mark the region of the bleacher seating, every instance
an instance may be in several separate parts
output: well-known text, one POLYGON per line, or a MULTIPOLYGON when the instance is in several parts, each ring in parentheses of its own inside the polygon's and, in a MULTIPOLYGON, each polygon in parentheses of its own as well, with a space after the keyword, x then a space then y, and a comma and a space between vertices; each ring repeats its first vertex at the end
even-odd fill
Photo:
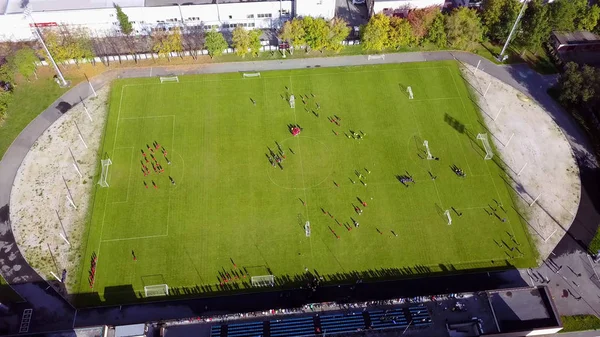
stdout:
POLYGON ((274 320, 270 321, 270 337, 282 337, 291 336, 289 337, 313 336, 315 333, 314 321, 312 316, 307 317, 298 317, 286 318, 278 320, 274 320))
POLYGON ((211 328, 211 337, 220 337, 221 335, 221 330, 222 326, 220 325, 213 325, 211 328))
POLYGON ((428 311, 426 307, 422 305, 417 306, 409 307, 408 309, 411 315, 412 324, 417 327, 422 327, 429 326, 431 323, 431 318, 428 311))
POLYGON ((409 325, 409 321, 404 313, 402 309, 396 308, 398 309, 383 310, 373 311, 369 312, 369 316, 371 321, 371 325, 374 330, 394 328, 405 328, 409 325))
POLYGON ((354 313, 348 315, 344 314, 324 315, 320 317, 321 331, 328 333, 337 333, 357 331, 359 329, 365 329, 365 322, 362 313, 354 313))
POLYGON ((238 337, 259 336, 264 336, 264 330, 263 328, 264 322, 260 321, 258 322, 250 322, 234 324, 229 324, 227 327, 227 337, 238 337))

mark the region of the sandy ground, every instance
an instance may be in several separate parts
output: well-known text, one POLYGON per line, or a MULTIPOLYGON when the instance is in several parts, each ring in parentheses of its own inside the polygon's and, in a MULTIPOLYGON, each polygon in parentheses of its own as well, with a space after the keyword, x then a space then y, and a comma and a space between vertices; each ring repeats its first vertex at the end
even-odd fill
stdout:
POLYGON ((108 86, 98 92, 98 98, 90 98, 84 101, 92 121, 81 104, 76 105, 44 132, 28 153, 18 171, 11 194, 10 207, 13 232, 20 249, 31 266, 46 279, 54 279, 53 272, 61 279, 63 270, 67 270, 66 285, 70 293, 79 278, 78 264, 80 263, 82 238, 92 190, 97 182, 96 171, 99 166, 98 152, 108 111, 107 106, 107 98, 110 90, 108 86), (85 143, 80 139, 77 127, 81 130, 85 143), (68 198, 72 198, 76 208, 72 206, 68 198), (74 158, 81 175, 75 169, 74 158))
POLYGON ((467 65, 462 73, 471 85, 483 114, 489 136, 501 158, 509 176, 506 180, 511 184, 518 197, 518 207, 527 220, 528 226, 541 257, 545 259, 549 255, 572 224, 579 205, 581 194, 581 184, 578 167, 571 148, 565 136, 551 117, 542 107, 510 86, 481 71, 476 72, 474 67, 467 65))

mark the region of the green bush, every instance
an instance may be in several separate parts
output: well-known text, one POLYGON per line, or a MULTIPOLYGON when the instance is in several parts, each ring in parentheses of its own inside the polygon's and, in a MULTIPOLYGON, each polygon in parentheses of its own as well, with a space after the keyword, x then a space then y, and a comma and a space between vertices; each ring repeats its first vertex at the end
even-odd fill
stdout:
POLYGON ((563 324, 563 330, 560 332, 571 332, 576 331, 595 330, 600 329, 600 318, 592 315, 576 315, 574 316, 561 316, 563 324))

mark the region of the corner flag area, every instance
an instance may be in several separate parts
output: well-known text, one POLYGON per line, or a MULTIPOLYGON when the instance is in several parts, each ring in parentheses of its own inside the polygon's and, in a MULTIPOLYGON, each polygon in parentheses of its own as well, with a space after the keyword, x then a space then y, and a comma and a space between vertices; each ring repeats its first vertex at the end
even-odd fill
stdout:
POLYGON ((97 293, 102 300, 122 302, 155 294, 205 293, 256 287, 251 277, 269 277, 268 286, 293 285, 308 272, 319 275, 325 283, 408 276, 479 269, 527 267, 536 263, 525 220, 517 213, 514 196, 498 155, 491 157, 476 136, 488 132, 455 62, 437 62, 263 72, 258 77, 245 77, 238 73, 178 77, 178 81, 161 81, 157 78, 116 80, 112 85, 110 110, 101 151, 104 160, 110 159, 105 184, 95 186, 80 280, 80 293, 97 293))

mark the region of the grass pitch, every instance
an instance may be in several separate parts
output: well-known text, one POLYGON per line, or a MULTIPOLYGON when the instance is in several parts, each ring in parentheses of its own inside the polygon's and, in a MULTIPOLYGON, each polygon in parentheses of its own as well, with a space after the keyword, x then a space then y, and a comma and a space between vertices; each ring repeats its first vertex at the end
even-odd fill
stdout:
POLYGON ((239 73, 180 77, 180 83, 160 84, 157 78, 114 81, 103 149, 113 162, 109 172, 109 188, 96 187, 80 286, 81 293, 96 292, 107 298, 131 288, 141 297, 145 285, 167 284, 171 287, 213 291, 248 287, 250 276, 274 274, 279 281, 292 281, 309 269, 329 280, 340 280, 358 271, 362 278, 506 266, 528 266, 534 264, 534 254, 521 218, 513 207, 512 191, 503 180, 504 174, 494 161, 486 159, 476 135, 484 130, 480 113, 473 103, 456 62, 423 63, 263 72, 261 78, 243 78, 239 73), (158 149, 153 154, 166 171, 157 175, 141 154, 142 149, 152 162, 148 148, 155 141, 167 150, 170 166, 158 149), (268 162, 270 151, 279 152, 277 143, 285 153, 282 170, 268 162), (95 253, 98 257, 93 288, 89 285, 90 257, 95 253), (423 141, 427 139, 435 160, 425 160, 423 141), (297 138, 290 134, 289 124, 298 124, 304 129, 297 138), (396 176, 409 174, 416 182, 402 185, 396 176), (452 164, 464 169, 467 178, 459 178, 451 169, 452 164), (291 109, 285 97, 294 93, 297 107, 291 109), (363 135, 362 139, 347 138, 350 130, 363 135), (405 87, 411 86, 415 97, 409 101, 405 87), (305 222, 310 221, 311 237, 305 236, 305 222), (452 224, 448 225, 444 210, 451 210, 452 224), (151 173, 144 177, 141 164, 147 165, 151 173), (329 120, 339 116, 339 126, 329 120), (355 228, 352 218, 361 224, 355 228))

